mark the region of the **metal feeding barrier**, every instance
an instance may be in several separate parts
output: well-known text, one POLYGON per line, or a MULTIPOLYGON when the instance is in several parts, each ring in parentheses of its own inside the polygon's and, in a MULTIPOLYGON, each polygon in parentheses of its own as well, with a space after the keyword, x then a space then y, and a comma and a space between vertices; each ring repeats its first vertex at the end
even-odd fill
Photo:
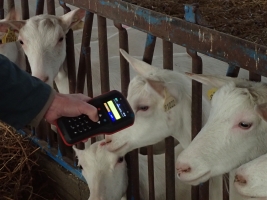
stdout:
MULTIPOLYGON (((201 15, 196 4, 184 6, 185 14, 185 20, 169 16, 131 4, 125 1, 113 0, 66 0, 59 1, 66 14, 70 10, 65 3, 87 10, 85 17, 78 73, 76 77, 75 68, 73 33, 71 29, 67 34, 67 60, 69 73, 70 93, 78 92, 82 92, 84 88, 84 84, 87 84, 88 92, 89 97, 93 95, 91 64, 91 49, 90 45, 92 30, 93 18, 97 16, 98 26, 99 56, 100 67, 101 87, 101 93, 109 91, 109 70, 108 53, 107 28, 106 19, 114 20, 114 26, 118 29, 119 37, 119 42, 118 47, 129 51, 127 30, 121 25, 123 24, 147 33, 147 37, 143 59, 146 63, 152 63, 155 45, 157 38, 163 38, 163 68, 173 70, 173 43, 186 47, 188 53, 192 58, 192 73, 202 73, 202 58, 198 56, 198 52, 225 62, 229 63, 229 67, 226 75, 234 77, 238 75, 239 69, 243 68, 250 71, 249 76, 250 80, 257 81, 261 81, 261 75, 267 76, 267 72, 266 68, 267 64, 267 47, 260 45, 205 27, 207 24, 201 15)), ((50 157, 51 157, 64 167, 82 179, 80 171, 76 166, 76 162, 71 148, 65 145, 59 135, 53 132, 48 124, 42 122, 39 127, 35 130, 33 138, 34 142, 44 149, 50 157)), ((174 139, 170 137, 165 139, 166 153, 166 200, 175 200, 175 175, 174 139)), ((129 183, 127 195, 130 200, 139 200, 139 181, 138 158, 138 150, 135 150, 126 155, 129 171, 129 183)), ((192 80, 192 140, 201 129, 202 103, 202 84, 192 80)), ((147 147, 148 161, 149 185, 149 200, 155 199, 155 193, 153 163, 153 146, 147 147)), ((121 91, 126 97, 128 86, 130 79, 128 62, 120 54, 121 84, 121 91)), ((198 186, 192 188, 192 200, 209 200, 209 184, 207 182, 198 186)), ((29 18, 29 9, 27 0, 22 0, 22 13, 23 19, 29 18)), ((36 2, 36 14, 43 14, 45 0, 40 0, 36 2)), ((55 4, 54 0, 47 0, 47 9, 49 14, 55 14, 55 4)), ((229 183, 224 182, 223 196, 223 200, 230 199, 227 190, 229 183)), ((0 0, 0 10, 1 18, 3 18, 3 0, 0 0)), ((14 1, 8 1, 8 8, 10 9, 15 6, 14 1)), ((80 149, 84 149, 83 143, 76 145, 80 149)), ((91 142, 95 142, 94 138, 91 142)))

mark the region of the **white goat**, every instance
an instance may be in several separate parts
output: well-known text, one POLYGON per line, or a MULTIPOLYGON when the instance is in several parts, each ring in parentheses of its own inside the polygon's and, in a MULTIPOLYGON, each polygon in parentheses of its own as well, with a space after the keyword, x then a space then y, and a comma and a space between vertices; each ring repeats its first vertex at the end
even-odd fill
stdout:
POLYGON ((180 179, 190 184, 195 185, 205 181, 211 177, 220 175, 230 171, 239 166, 261 155, 267 153, 267 125, 266 121, 267 101, 267 85, 264 83, 258 83, 236 78, 232 78, 219 76, 190 74, 189 77, 204 84, 210 85, 220 89, 213 95, 212 104, 210 115, 207 122, 200 132, 188 147, 178 156, 176 164, 177 172, 180 179))
MULTIPOLYGON (((21 47, 20 43, 17 41, 13 42, 3 43, 1 42, 0 46, 0 54, 4 55, 5 56, 23 70, 26 70, 26 60, 25 55, 22 48, 21 47)), ((13 8, 2 21, 1 19, 0 22, 6 22, 10 20, 20 20, 19 13, 17 13, 13 8)), ((3 38, 6 33, 7 32, 0 32, 0 38, 3 38)))
MULTIPOLYGON (((90 196, 89 200, 93 199, 110 200, 118 200, 125 196, 128 183, 127 169, 127 165, 124 158, 108 151, 104 141, 100 141, 89 146, 86 144, 84 150, 78 150, 73 146, 74 149, 78 158, 78 165, 82 165, 82 173, 88 184, 90 191, 90 196)), ((160 200, 166 199, 165 182, 165 153, 160 155, 154 155, 155 193, 155 199, 160 200)), ((147 157, 139 154, 140 199, 144 200, 148 200, 148 180, 147 157)), ((191 200, 191 187, 176 179, 175 189, 176 187, 176 199, 191 200)), ((182 148, 179 144, 175 149, 175 153, 176 157, 182 150, 182 148)))
POLYGON ((254 199, 267 199, 267 192, 266 188, 267 182, 267 154, 264 155, 259 157, 241 166, 236 170, 235 185, 235 186, 237 190, 240 194, 249 198, 250 197, 254 199))
MULTIPOLYGON (((132 79, 129 86, 127 99, 135 113, 135 123, 125 131, 118 132, 110 136, 106 136, 106 141, 109 142, 108 147, 109 150, 119 155, 124 155, 128 152, 136 148, 154 144, 169 136, 172 136, 178 140, 183 148, 186 148, 189 144, 191 140, 191 81, 183 74, 174 71, 159 69, 161 68, 154 67, 132 57, 125 52, 121 51, 124 56, 139 75, 132 79), (164 100, 170 96, 176 100, 176 106, 166 112, 164 110, 164 100)), ((222 180, 219 178, 210 181, 210 187, 215 189, 210 189, 210 199, 217 199, 222 193, 222 180)), ((209 101, 204 96, 203 101, 203 122, 207 118, 207 114, 209 111, 209 101)))

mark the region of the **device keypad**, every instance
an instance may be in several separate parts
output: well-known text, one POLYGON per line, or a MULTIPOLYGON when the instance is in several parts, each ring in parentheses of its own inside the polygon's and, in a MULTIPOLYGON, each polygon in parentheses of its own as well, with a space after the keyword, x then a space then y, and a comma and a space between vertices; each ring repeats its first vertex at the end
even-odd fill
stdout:
POLYGON ((82 115, 78 117, 68 118, 68 125, 70 130, 75 134, 82 134, 92 130, 92 129, 96 129, 98 127, 103 124, 109 123, 107 116, 104 115, 101 109, 102 108, 98 108, 98 112, 99 120, 98 122, 94 122, 89 119, 87 115, 82 115))

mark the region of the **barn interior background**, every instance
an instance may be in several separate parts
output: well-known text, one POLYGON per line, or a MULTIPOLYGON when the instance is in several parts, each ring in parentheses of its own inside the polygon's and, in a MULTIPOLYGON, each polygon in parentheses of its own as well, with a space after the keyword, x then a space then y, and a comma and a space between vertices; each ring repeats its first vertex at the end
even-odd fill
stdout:
MULTIPOLYGON (((89 11, 111 19, 108 24, 113 25, 112 20, 131 26, 138 28, 155 36, 167 39, 166 32, 171 30, 159 31, 160 23, 156 20, 168 19, 173 19, 173 26, 179 25, 188 30, 193 28, 193 33, 186 32, 190 35, 184 41, 188 41, 193 38, 193 42, 186 43, 179 41, 180 37, 176 40, 172 39, 179 34, 173 35, 169 41, 208 55, 222 60, 230 64, 230 69, 236 69, 228 71, 228 75, 237 76, 238 71, 238 67, 243 67, 252 71, 250 74, 251 79, 259 81, 261 75, 267 75, 265 68, 267 61, 265 54, 266 53, 267 15, 267 2, 262 0, 256 0, 252 1, 248 0, 239 1, 235 0, 195 0, 185 1, 173 0, 156 1, 145 0, 141 1, 137 0, 120 2, 121 1, 106 1, 102 0, 96 1, 70 1, 66 0, 61 2, 69 3, 82 8, 89 9, 89 11), (225 57, 220 53, 226 49, 224 45, 222 49, 215 47, 211 53, 208 42, 200 43, 196 42, 193 35, 198 29, 207 33, 204 39, 209 40, 209 34, 212 33, 215 37, 224 37, 226 46, 229 45, 229 52, 233 49, 231 45, 238 49, 245 47, 249 50, 247 54, 240 53, 240 57, 234 58, 225 57), (125 19, 116 15, 114 5, 121 4, 121 11, 130 18, 131 10, 135 10, 137 5, 157 12, 151 11, 138 7, 142 14, 136 21, 124 21, 125 19), (146 19, 148 15, 153 16, 156 22, 150 28, 146 19), (195 26, 187 22, 175 21, 176 17, 182 19, 186 18, 187 21, 195 24, 195 26), (250 59, 250 65, 244 65, 245 61, 250 59), (193 7, 186 7, 185 4, 193 4, 193 7), (237 38, 221 33, 226 33, 238 37, 237 38), (122 9, 126 7, 131 7, 128 11, 122 9), (256 66, 254 61, 260 59, 256 66)), ((60 191, 59 187, 51 187, 55 182, 63 188, 63 184, 66 180, 58 178, 56 180, 43 169, 47 169, 44 163, 52 162, 52 158, 60 164, 51 164, 59 174, 62 166, 70 171, 64 171, 62 176, 73 177, 74 184, 78 185, 76 193, 70 194, 70 199, 87 199, 89 192, 85 185, 81 180, 82 178, 79 170, 76 166, 72 151, 64 146, 57 136, 53 136, 53 140, 46 141, 47 129, 47 125, 41 129, 43 133, 35 132, 34 138, 29 139, 29 131, 25 130, 27 136, 22 136, 14 132, 14 130, 6 125, 1 125, 1 139, 0 150, 1 154, 0 169, 0 180, 6 183, 0 185, 0 195, 5 199, 60 199, 60 196, 65 190, 60 191), (33 141, 38 147, 31 145, 29 141, 33 141), (42 154, 50 155, 51 160, 42 154), (80 178, 74 178, 72 174, 80 178)), ((39 13, 47 13, 61 15, 65 9, 60 6, 58 1, 49 0, 45 1, 24 0, 20 1, 8 1, 0 0, 0 9, 2 9, 2 18, 6 15, 8 10, 14 6, 16 9, 21 10, 22 15, 25 19, 39 13)), ((82 42, 82 35, 74 34, 74 44, 82 42)), ((91 36, 91 41, 99 39, 95 29, 91 36)), ((173 148, 173 140, 169 138, 166 141, 172 145, 167 145, 171 152, 173 148)), ((193 117, 198 121, 199 111, 195 108, 193 117)), ((200 123, 194 131, 193 135, 197 134, 201 127, 200 123)), ((122 90, 125 95, 127 90, 127 83, 122 90)), ((129 156, 132 158, 136 157, 136 152, 129 156)), ((137 166, 132 161, 132 169, 137 166)), ((139 181, 132 178, 132 183, 139 181)), ((196 199, 206 199, 205 194, 204 197, 196 199)), ((173 158, 169 163, 174 163, 173 158)), ((225 199, 229 198, 226 193, 225 199)), ((151 56, 147 56, 149 61, 151 56)), ((148 48, 144 51, 149 52, 148 48)), ((171 185, 169 190, 172 191, 171 185)), ((173 167, 170 171, 174 171, 173 167)), ((196 88, 199 87, 197 83, 196 88)))

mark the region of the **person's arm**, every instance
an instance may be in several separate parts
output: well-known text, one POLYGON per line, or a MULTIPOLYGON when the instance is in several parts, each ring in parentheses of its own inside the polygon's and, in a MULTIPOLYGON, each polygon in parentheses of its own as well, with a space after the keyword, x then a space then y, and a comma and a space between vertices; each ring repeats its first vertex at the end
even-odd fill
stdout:
POLYGON ((56 92, 48 85, 18 68, 15 64, 11 62, 4 56, 0 54, 0 120, 1 120, 17 129, 19 129, 28 124, 35 126, 39 124, 40 120, 44 117, 48 122, 53 124, 56 119, 62 116, 73 117, 83 114, 89 115, 87 116, 94 121, 98 121, 98 117, 96 108, 86 102, 91 98, 81 94, 60 94, 56 92))
MULTIPOLYGON (((45 105, 49 105, 53 100, 55 95, 51 87, 38 79, 30 75, 26 72, 18 68, 15 64, 10 61, 4 56, 0 54, 0 119, 5 122, 17 129, 21 128, 27 124, 28 124, 35 118, 45 105)), ((34 122, 38 124, 38 121, 34 122)))

